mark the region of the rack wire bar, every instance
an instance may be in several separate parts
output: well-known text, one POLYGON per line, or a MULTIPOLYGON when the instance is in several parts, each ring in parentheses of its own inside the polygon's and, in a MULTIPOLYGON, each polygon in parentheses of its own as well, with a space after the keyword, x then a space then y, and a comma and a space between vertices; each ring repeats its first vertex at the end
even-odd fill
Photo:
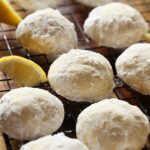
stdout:
MULTIPOLYGON (((112 97, 116 97, 123 100, 128 102, 133 105, 136 105, 145 113, 150 121, 150 96, 146 96, 134 91, 128 86, 120 80, 116 73, 115 66, 115 62, 117 58, 124 50, 124 49, 119 50, 102 47, 100 47, 93 41, 87 37, 83 30, 83 24, 88 15, 92 8, 83 5, 78 3, 73 0, 64 0, 64 4, 59 7, 58 8, 64 16, 74 23, 77 33, 79 41, 78 48, 83 49, 89 50, 100 53, 108 59, 112 65, 115 76, 116 87, 113 92, 112 97)), ((30 52, 22 47, 17 41, 15 37, 15 27, 0 23, 0 57, 12 55, 16 55, 24 57, 33 61, 40 65, 44 70, 47 73, 50 66, 52 62, 50 57, 48 55, 40 54, 35 54, 30 52)), ((35 87, 37 87, 47 90, 58 97, 63 103, 65 108, 65 118, 64 122, 60 128, 57 132, 65 132, 68 136, 76 138, 75 127, 78 115, 84 109, 91 104, 85 102, 83 103, 72 102, 58 95, 53 91, 48 83, 44 83, 35 87)), ((117 0, 130 5, 134 7, 140 11, 145 19, 150 26, 150 0, 117 0)), ((1 96, 12 89, 19 87, 19 86, 4 74, 0 72, 0 96, 1 96)), ((7 150, 19 150, 20 146, 27 141, 21 141, 13 139, 4 134, 2 136, 5 142, 7 150)), ((24 9, 20 8, 15 4, 14 0, 11 0, 11 4, 20 15, 22 18, 26 17, 28 13, 24 9)), ((144 150, 150 150, 150 143, 149 145, 150 137, 147 143, 143 149, 144 150)), ((141 42, 146 42, 142 40, 141 42)), ((6 150, 4 149, 0 149, 1 150, 6 150)))

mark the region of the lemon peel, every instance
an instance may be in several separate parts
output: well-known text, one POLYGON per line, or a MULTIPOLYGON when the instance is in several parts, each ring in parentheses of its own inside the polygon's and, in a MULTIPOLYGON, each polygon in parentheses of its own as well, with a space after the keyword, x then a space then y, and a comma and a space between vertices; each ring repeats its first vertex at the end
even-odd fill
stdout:
POLYGON ((7 56, 0 58, 0 71, 4 72, 8 76, 18 83, 24 86, 34 86, 47 81, 47 78, 45 73, 43 69, 37 64, 32 61, 22 57, 18 56, 7 56))
POLYGON ((1 22, 11 25, 17 26, 22 20, 21 18, 15 11, 11 6, 6 0, 0 0, 0 22, 1 22))
POLYGON ((144 37, 146 40, 146 41, 150 42, 150 33, 146 33, 145 32, 144 37))

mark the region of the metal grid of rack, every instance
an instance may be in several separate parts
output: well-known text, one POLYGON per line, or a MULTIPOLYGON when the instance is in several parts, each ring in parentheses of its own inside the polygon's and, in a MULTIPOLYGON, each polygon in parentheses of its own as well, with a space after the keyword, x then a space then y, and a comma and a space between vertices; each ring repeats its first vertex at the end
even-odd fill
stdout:
MULTIPOLYGON (((97 52, 103 55, 109 60, 113 67, 115 78, 116 87, 113 92, 112 97, 117 97, 120 99, 127 101, 131 104, 136 105, 145 113, 150 121, 150 101, 149 103, 150 96, 145 96, 141 94, 136 92, 129 87, 124 83, 117 77, 116 72, 114 65, 117 58, 121 53, 125 49, 119 50, 102 47, 100 47, 94 42, 86 36, 83 30, 83 24, 88 15, 92 8, 77 3, 73 0, 64 0, 64 4, 59 7, 58 8, 64 16, 74 23, 78 36, 79 41, 78 48, 85 49, 97 52)), ((0 57, 11 55, 17 55, 22 56, 31 60, 32 60, 41 66, 45 71, 47 73, 52 61, 48 55, 39 54, 39 55, 32 53, 28 52, 26 49, 22 48, 20 44, 16 41, 15 34, 15 27, 3 24, 0 24, 0 57)), ((60 96, 55 93, 50 87, 48 83, 44 83, 46 84, 41 84, 37 87, 45 89, 49 91, 55 95, 60 99, 61 99, 64 105, 65 109, 65 119, 63 124, 57 132, 65 132, 68 136, 72 137, 76 137, 75 132, 75 127, 78 114, 85 108, 91 104, 87 103, 81 103, 71 102, 60 96)), ((150 25, 150 0, 117 0, 123 2, 132 6, 139 10, 150 25)), ((0 72, 0 96, 1 96, 12 89, 20 87, 10 79, 4 74, 0 72)), ((3 134, 0 137, 4 141, 5 145, 0 145, 0 150, 18 150, 19 148, 24 142, 9 138, 7 135, 3 134)), ((20 15, 23 19, 28 13, 26 11, 18 7, 13 0, 11 0, 11 4, 20 15)), ((150 150, 149 139, 143 150, 150 150)))

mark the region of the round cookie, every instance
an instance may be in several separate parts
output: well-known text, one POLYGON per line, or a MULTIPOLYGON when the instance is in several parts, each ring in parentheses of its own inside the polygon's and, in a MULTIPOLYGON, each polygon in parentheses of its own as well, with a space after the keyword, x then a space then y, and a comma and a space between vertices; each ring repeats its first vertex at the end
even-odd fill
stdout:
POLYGON ((82 111, 78 118, 76 129, 78 139, 80 140, 88 146, 89 150, 111 150, 109 149, 118 150, 141 150, 144 146, 147 140, 149 132, 149 122, 147 118, 138 107, 134 106, 131 105, 126 102, 120 100, 114 99, 107 99, 92 105, 82 111))
POLYGON ((150 44, 143 43, 139 43, 133 45, 123 52, 118 58, 116 62, 116 67, 118 75, 123 81, 137 91, 144 94, 150 95, 150 57, 150 44))
POLYGON ((127 47, 131 45, 140 41, 143 35, 148 32, 149 28, 147 23, 145 21, 141 14, 135 9, 127 5, 122 3, 115 2, 102 6, 100 6, 92 10, 84 24, 84 30, 87 35, 101 46, 103 46, 115 48, 122 48, 127 47))
POLYGON ((116 1, 114 0, 76 0, 76 1, 88 6, 94 7, 106 4, 112 2, 116 1))
POLYGON ((63 0, 15 0, 16 3, 21 7, 25 9, 30 11, 34 11, 47 8, 49 7, 54 8, 62 4, 63 2, 63 0))
POLYGON ((57 94, 58 94, 70 100, 75 101, 81 102, 83 101, 96 102, 101 100, 104 99, 110 95, 114 86, 113 75, 112 69, 110 64, 106 58, 100 54, 93 52, 85 50, 74 49, 69 52, 69 53, 61 55, 58 59, 55 60, 53 64, 52 64, 48 73, 48 79, 51 86, 57 94))
POLYGON ((22 146, 20 150, 88 150, 88 148, 80 141, 76 139, 72 139, 67 137, 62 133, 58 133, 60 134, 57 134, 53 136, 49 135, 50 136, 43 137, 37 140, 33 141, 30 142, 22 146))
POLYGON ((58 10, 50 9, 52 8, 47 8, 47 9, 36 11, 35 13, 31 14, 24 19, 18 26, 16 32, 16 37, 17 39, 23 47, 29 50, 37 53, 48 54, 61 54, 67 52, 72 48, 76 48, 77 44, 77 35, 75 31, 74 24, 72 23, 63 16, 61 14, 58 10))
POLYGON ((62 102, 56 97, 51 94, 47 91, 41 89, 35 88, 23 87, 25 88, 20 88, 12 90, 3 96, 0 100, 0 130, 7 134, 10 137, 22 140, 32 140, 46 135, 51 134, 57 130, 61 125, 63 121, 64 117, 64 110, 62 102))

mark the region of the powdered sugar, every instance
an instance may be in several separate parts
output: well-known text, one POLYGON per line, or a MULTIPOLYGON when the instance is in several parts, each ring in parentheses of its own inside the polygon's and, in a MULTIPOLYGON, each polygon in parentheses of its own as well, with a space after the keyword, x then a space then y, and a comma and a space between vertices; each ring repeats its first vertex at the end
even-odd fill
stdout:
POLYGON ((119 77, 126 83, 134 89, 144 94, 150 94, 150 84, 149 86, 150 78, 150 44, 142 43, 138 43, 140 44, 135 44, 130 47, 120 56, 119 57, 116 62, 116 67, 118 74, 119 77))
POLYGON ((59 94, 71 100, 78 101, 84 101, 95 102, 109 96, 110 92, 111 92, 114 85, 113 80, 113 76, 112 69, 109 62, 101 55, 97 53, 92 52, 83 50, 73 49, 75 50, 71 50, 69 53, 61 55, 51 66, 48 75, 49 81, 53 89, 59 94))
POLYGON ((94 7, 97 6, 109 3, 110 2, 117 1, 115 0, 76 0, 76 1, 84 4, 90 6, 94 7))
POLYGON ((42 89, 25 87, 26 88, 21 88, 15 89, 11 91, 6 94, 1 98, 0 111, 0 127, 3 132, 7 134, 11 137, 22 140, 32 140, 46 135, 51 134, 59 128, 63 121, 64 117, 64 112, 63 105, 59 99, 52 95, 48 92, 42 89))
POLYGON ((67 52, 72 48, 76 48, 77 44, 77 36, 74 27, 73 23, 72 23, 64 17, 62 16, 58 10, 54 10, 49 8, 39 11, 38 11, 26 17, 19 25, 16 31, 16 36, 18 41, 22 44, 24 48, 26 48, 31 51, 39 53, 52 54, 61 54, 67 52))
POLYGON ((85 22, 84 27, 85 33, 86 33, 94 40, 100 44, 98 45, 116 48, 120 48, 127 47, 134 43, 136 43, 140 40, 144 33, 148 32, 148 25, 145 21, 141 14, 135 9, 127 5, 120 3, 115 2, 117 3, 112 3, 102 6, 96 7, 98 8, 93 9, 89 16, 85 22))
POLYGON ((76 129, 78 139, 79 139, 85 143, 86 143, 90 150, 106 150, 110 149, 117 150, 122 150, 133 149, 131 150, 141 149, 147 141, 147 137, 149 133, 149 122, 147 118, 138 107, 134 106, 131 105, 126 102, 116 99, 107 99, 92 105, 88 107, 82 111, 78 118, 76 129))
POLYGON ((41 9, 46 9, 44 8, 52 7, 52 8, 56 7, 64 2, 62 1, 64 0, 15 0, 17 4, 23 8, 28 10, 31 11, 35 11, 41 9))

